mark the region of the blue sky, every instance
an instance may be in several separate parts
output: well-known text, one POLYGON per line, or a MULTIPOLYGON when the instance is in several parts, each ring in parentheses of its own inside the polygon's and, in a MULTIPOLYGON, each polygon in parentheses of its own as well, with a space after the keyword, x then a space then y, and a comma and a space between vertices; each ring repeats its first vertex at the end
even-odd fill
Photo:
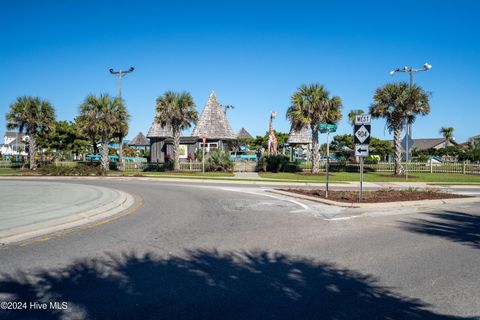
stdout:
MULTIPOLYGON (((91 93, 117 93, 117 82, 107 69, 135 67, 135 72, 124 78, 123 94, 132 117, 128 139, 140 131, 146 133, 153 119, 155 98, 167 90, 190 90, 200 112, 203 108, 211 90, 215 90, 221 103, 234 105, 228 116, 234 131, 244 127, 254 135, 267 131, 270 111, 276 111, 279 115, 274 124, 275 129, 288 132, 289 124, 285 117, 291 95, 300 84, 316 82, 324 84, 331 93, 342 97, 344 114, 355 108, 367 109, 376 88, 390 81, 408 81, 407 73, 389 76, 388 72, 397 66, 422 66, 426 61, 434 66, 429 72, 416 74, 414 81, 432 93, 430 115, 417 120, 413 130, 414 138, 439 136, 438 131, 441 126, 454 126, 457 140, 462 141, 480 133, 480 25, 476 19, 480 10, 480 1, 470 1, 228 1, 2 1, 0 7, 0 127, 5 128, 4 114, 18 95, 38 95, 54 103, 59 120, 73 120, 84 97, 91 93)), ((372 134, 382 139, 390 138, 382 120, 374 120, 372 134)), ((351 128, 344 117, 339 126, 338 133, 351 133, 351 128)))

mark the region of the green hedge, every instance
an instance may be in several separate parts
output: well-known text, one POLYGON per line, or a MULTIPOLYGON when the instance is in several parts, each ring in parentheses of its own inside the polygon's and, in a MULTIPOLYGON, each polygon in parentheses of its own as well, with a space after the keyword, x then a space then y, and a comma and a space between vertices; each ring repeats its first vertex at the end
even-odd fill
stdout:
POLYGON ((93 176, 91 175, 99 176, 107 174, 103 169, 98 166, 93 166, 81 164, 72 167, 62 166, 56 166, 53 164, 49 164, 43 166, 39 168, 38 172, 43 175, 56 176, 93 176))
POLYGON ((269 172, 297 172, 301 171, 301 170, 298 164, 294 162, 289 162, 289 157, 282 155, 273 156, 272 154, 267 156, 262 156, 259 160, 257 166, 258 171, 269 172))

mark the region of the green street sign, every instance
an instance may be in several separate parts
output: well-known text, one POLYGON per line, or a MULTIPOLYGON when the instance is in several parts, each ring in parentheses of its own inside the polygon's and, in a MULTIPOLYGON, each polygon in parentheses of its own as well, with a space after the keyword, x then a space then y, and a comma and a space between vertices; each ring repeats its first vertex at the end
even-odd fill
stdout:
POLYGON ((331 133, 334 132, 336 132, 337 128, 337 125, 335 124, 320 123, 318 127, 319 127, 320 134, 321 133, 327 133, 327 131, 331 133))

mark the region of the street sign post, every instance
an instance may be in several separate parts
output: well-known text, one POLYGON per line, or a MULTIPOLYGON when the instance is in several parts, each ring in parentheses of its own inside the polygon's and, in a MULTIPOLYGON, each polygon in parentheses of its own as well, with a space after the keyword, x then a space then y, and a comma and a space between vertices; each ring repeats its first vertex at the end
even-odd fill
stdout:
POLYGON ((320 123, 318 127, 320 133, 325 133, 329 132, 332 133, 336 132, 337 128, 337 126, 336 124, 320 123))
POLYGON ((356 115, 355 118, 355 124, 362 125, 360 124, 365 124, 370 125, 371 123, 371 115, 369 114, 363 114, 361 115, 356 115))
POLYGON ((325 133, 327 134, 326 139, 327 148, 326 157, 326 168, 325 166, 326 172, 326 182, 325 197, 328 198, 329 186, 329 137, 329 133, 332 132, 336 132, 337 126, 336 124, 320 123, 318 126, 320 133, 325 133))
POLYGON ((206 140, 206 136, 204 133, 202 136, 202 142, 203 146, 202 151, 202 174, 206 173, 205 172, 205 154, 206 140))
POLYGON ((369 145, 367 144, 356 144, 355 147, 355 156, 361 157, 365 157, 369 155, 369 145))
POLYGON ((355 144, 366 144, 368 145, 370 141, 370 137, 371 125, 367 124, 361 124, 359 125, 355 124, 354 129, 354 136, 355 144))
POLYGON ((355 156, 358 156, 360 159, 360 181, 359 202, 363 201, 363 181, 364 163, 364 159, 369 153, 369 145, 371 134, 371 115, 367 114, 357 115, 355 117, 354 129, 355 151, 355 156))
POLYGON ((414 141, 411 137, 410 132, 408 125, 407 126, 407 131, 404 137, 401 142, 401 145, 405 151, 405 162, 406 160, 405 169, 405 176, 407 180, 408 178, 408 164, 411 157, 410 157, 412 146, 413 148, 414 141))

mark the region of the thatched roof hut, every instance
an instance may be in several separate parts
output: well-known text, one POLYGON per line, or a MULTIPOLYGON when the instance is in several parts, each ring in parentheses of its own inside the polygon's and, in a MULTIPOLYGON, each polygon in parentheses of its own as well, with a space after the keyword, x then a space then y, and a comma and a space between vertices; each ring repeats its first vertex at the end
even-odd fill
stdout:
POLYGON ((244 128, 242 127, 237 134, 237 139, 243 139, 243 140, 247 139, 251 139, 253 138, 249 132, 244 128))
POLYGON ((312 143, 312 139, 311 132, 307 126, 303 127, 300 131, 297 130, 292 126, 290 130, 289 136, 287 140, 287 143, 292 144, 310 144, 312 143))
POLYGON ((228 140, 234 140, 236 137, 226 117, 225 113, 222 109, 220 104, 217 100, 216 94, 212 91, 195 127, 192 133, 192 136, 200 137, 204 135, 209 139, 228 140))
POLYGON ((173 135, 173 131, 171 126, 167 125, 162 127, 159 123, 155 122, 153 122, 147 134, 147 138, 165 138, 172 137, 173 135))
POLYGON ((149 139, 144 136, 142 132, 139 132, 133 139, 129 141, 128 146, 136 146, 140 147, 149 146, 150 144, 149 139))

